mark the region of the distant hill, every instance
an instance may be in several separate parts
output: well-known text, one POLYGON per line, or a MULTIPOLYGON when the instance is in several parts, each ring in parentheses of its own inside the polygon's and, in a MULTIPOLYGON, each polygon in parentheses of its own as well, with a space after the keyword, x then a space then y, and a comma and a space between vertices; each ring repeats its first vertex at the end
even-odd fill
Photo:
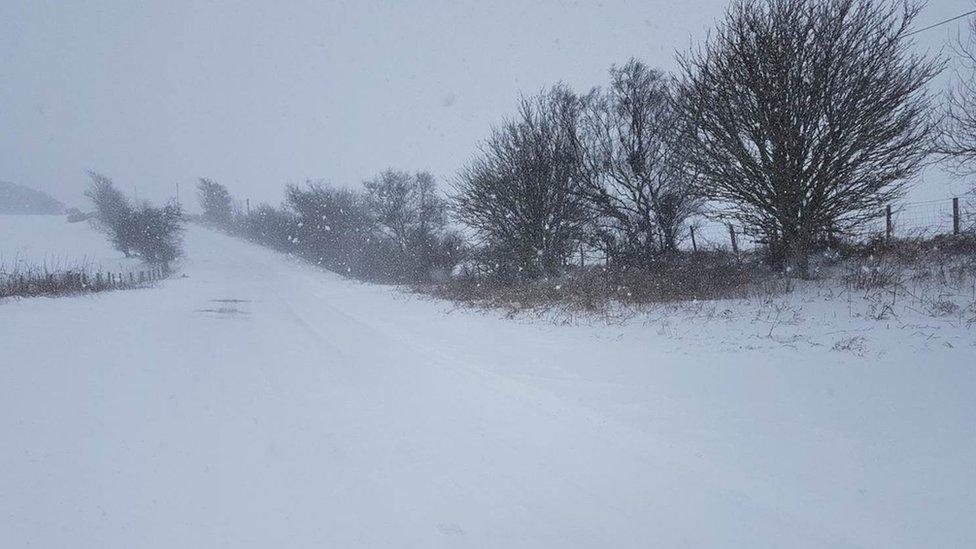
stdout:
POLYGON ((54 215, 63 214, 65 209, 63 204, 46 193, 12 183, 0 181, 0 214, 54 215))

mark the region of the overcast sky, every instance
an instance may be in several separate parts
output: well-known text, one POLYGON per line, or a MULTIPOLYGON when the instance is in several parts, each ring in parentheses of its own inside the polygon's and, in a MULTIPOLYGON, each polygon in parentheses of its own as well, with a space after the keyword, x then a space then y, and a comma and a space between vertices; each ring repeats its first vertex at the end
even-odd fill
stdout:
MULTIPOLYGON (((0 178, 47 191, 71 205, 81 202, 88 168, 110 175, 126 190, 157 201, 170 197, 179 183, 185 198, 198 177, 210 177, 227 185, 236 196, 278 203, 284 184, 312 178, 352 186, 386 167, 432 171, 445 187, 495 123, 512 114, 520 92, 530 93, 561 80, 580 90, 605 83, 607 67, 635 56, 663 69, 674 69, 674 54, 703 37, 728 4, 725 0, 708 0, 445 2, 213 1, 192 0, 85 2, 0 0, 0 178)), ((973 9, 973 0, 931 0, 916 26, 920 27, 973 9)), ((932 173, 911 198, 940 198, 962 190, 963 184, 932 173)), ((956 23, 918 35, 919 46, 939 50, 961 25, 956 23)))

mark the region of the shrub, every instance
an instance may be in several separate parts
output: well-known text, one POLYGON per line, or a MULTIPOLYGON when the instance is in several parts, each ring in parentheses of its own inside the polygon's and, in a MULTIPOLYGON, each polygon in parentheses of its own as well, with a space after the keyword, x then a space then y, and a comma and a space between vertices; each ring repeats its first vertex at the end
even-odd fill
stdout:
POLYGON ((362 194, 349 190, 331 188, 318 183, 309 182, 304 188, 292 185, 286 189, 286 204, 296 215, 295 234, 292 238, 292 250, 315 263, 326 266, 340 273, 361 277, 369 275, 367 265, 379 263, 378 259, 368 257, 370 252, 376 254, 385 247, 373 241, 376 226, 369 214, 362 194))
POLYGON ((167 263, 177 258, 181 253, 182 212, 177 204, 170 204, 158 209, 146 203, 134 208, 122 192, 117 189, 109 178, 91 171, 92 186, 85 193, 95 206, 97 219, 102 228, 107 231, 114 246, 128 257, 136 254, 148 263, 167 263))
POLYGON ((514 280, 495 275, 467 275, 439 284, 416 286, 415 291, 473 306, 505 309, 512 312, 563 307, 572 311, 608 312, 615 303, 630 306, 640 306, 681 301, 744 298, 769 295, 786 291, 787 285, 780 276, 760 261, 743 261, 724 251, 669 255, 669 260, 653 262, 642 268, 624 268, 618 269, 592 266, 572 269, 557 278, 530 280, 514 280))
POLYGON ((181 255, 182 212, 177 204, 169 204, 161 208, 152 207, 148 204, 144 204, 131 212, 127 222, 129 226, 126 232, 131 232, 133 240, 130 245, 142 259, 149 263, 169 263, 181 255))
POLYGON ((412 175, 402 171, 388 170, 365 182, 365 203, 371 216, 376 222, 378 231, 377 238, 391 241, 393 245, 385 252, 390 254, 390 261, 383 273, 394 280, 405 281, 419 281, 430 280, 435 273, 451 270, 456 262, 456 251, 460 249, 457 235, 445 235, 447 220, 447 202, 437 194, 435 180, 429 172, 420 172, 412 175))
POLYGON ((521 278, 537 278, 557 274, 583 237, 590 221, 584 199, 577 191, 578 160, 574 134, 581 106, 579 99, 566 89, 558 86, 539 97, 522 101, 518 118, 495 130, 484 145, 482 155, 469 164, 459 176, 453 200, 454 212, 459 221, 471 228, 483 247, 490 265, 501 274, 521 278))

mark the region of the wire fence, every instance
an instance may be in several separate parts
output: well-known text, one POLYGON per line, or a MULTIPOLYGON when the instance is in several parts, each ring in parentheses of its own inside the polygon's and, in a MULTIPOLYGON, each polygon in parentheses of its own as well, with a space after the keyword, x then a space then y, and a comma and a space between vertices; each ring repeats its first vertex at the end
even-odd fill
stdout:
MULTIPOLYGON (((855 242, 865 242, 877 239, 906 238, 931 238, 937 236, 970 233, 976 232, 976 197, 955 197, 937 200, 904 203, 890 206, 878 212, 878 217, 865 223, 851 235, 844 235, 846 239, 855 242)), ((739 225, 700 220, 689 230, 682 247, 689 249, 717 249, 748 250, 757 248, 761 244, 739 225)))
POLYGON ((145 286, 168 277, 170 272, 167 266, 148 266, 141 270, 122 272, 93 272, 86 270, 70 270, 55 272, 48 272, 37 270, 27 270, 23 272, 0 275, 0 298, 9 297, 29 297, 101 292, 111 290, 136 288, 145 286))

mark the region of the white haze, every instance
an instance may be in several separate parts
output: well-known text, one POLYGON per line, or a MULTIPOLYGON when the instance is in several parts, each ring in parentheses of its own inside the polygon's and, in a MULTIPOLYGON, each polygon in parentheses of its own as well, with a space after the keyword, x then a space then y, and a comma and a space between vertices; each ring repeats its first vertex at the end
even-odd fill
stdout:
MULTIPOLYGON (((561 80, 580 90, 605 83, 607 67, 635 56, 663 69, 674 69, 674 50, 684 50, 701 39, 727 6, 726 0, 659 0, 588 2, 235 2, 175 0, 164 2, 59 2, 3 0, 0 9, 0 178, 42 189, 71 205, 81 202, 88 168, 111 174, 126 191, 158 201, 173 196, 178 183, 186 194, 198 176, 216 178, 240 197, 277 203, 284 184, 312 178, 353 186, 385 167, 432 170, 442 182, 449 181, 493 125, 513 112, 519 93, 530 93, 561 80)), ((939 198, 961 191, 965 185, 933 171, 913 193, 913 198, 939 198)), ((932 1, 915 26, 921 27, 972 9, 971 0, 932 1)), ((918 35, 919 47, 940 50, 965 22, 958 22, 918 35)))

